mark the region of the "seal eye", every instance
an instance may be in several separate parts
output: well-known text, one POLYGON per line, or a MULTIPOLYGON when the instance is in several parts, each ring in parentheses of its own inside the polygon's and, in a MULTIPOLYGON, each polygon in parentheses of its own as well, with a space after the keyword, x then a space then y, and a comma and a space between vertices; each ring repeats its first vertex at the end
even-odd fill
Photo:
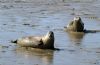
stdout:
POLYGON ((53 37, 53 35, 54 35, 52 31, 49 31, 49 37, 53 37))
POLYGON ((48 33, 52 35, 54 33, 52 31, 48 31, 50 32, 48 33))

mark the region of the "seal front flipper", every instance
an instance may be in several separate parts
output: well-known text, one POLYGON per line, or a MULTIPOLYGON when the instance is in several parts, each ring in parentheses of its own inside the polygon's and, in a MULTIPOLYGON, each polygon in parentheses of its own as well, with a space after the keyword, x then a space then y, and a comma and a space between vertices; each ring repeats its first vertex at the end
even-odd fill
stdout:
POLYGON ((16 43, 17 45, 17 40, 11 40, 11 43, 16 43))
POLYGON ((39 45, 38 43, 39 46, 43 45, 43 42, 41 38, 39 45))

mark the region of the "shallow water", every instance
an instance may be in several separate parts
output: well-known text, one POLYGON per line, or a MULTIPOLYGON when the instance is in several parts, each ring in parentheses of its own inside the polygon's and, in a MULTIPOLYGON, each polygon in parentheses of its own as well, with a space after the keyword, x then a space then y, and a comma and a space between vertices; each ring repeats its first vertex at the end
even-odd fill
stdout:
POLYGON ((64 31, 64 26, 65 26, 76 16, 80 16, 82 19, 85 25, 85 28, 89 30, 100 30, 100 16, 99 11, 100 13, 100 1, 98 0, 0 0, 0 65, 29 65, 27 64, 34 65, 76 65, 100 65, 100 36, 99 38, 100 33, 95 33, 81 34, 83 33, 75 34, 77 33, 68 34, 68 33, 64 31), (37 35, 42 35, 46 34, 47 31, 51 31, 50 30, 54 31, 55 37, 55 47, 61 49, 60 51, 47 50, 33 49, 29 49, 21 48, 10 42, 10 41, 24 36, 37 35))

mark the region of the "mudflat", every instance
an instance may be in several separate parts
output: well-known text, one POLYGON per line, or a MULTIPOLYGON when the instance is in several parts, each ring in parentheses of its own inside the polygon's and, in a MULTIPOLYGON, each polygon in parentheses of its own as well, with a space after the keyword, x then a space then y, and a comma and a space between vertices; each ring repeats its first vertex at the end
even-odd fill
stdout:
POLYGON ((70 34, 66 32, 63 30, 66 25, 76 16, 77 16, 81 17, 83 22, 84 22, 84 27, 89 30, 100 30, 100 14, 99 16, 100 10, 100 0, 0 0, 0 65, 43 65, 100 65, 100 33, 89 33, 85 34, 81 33, 72 33, 70 34), (40 35, 44 35, 47 31, 51 31, 50 30, 54 32, 55 36, 55 47, 60 49, 62 50, 57 51, 51 50, 47 50, 28 48, 24 48, 17 46, 15 46, 17 45, 12 43, 9 41, 25 36, 40 35))

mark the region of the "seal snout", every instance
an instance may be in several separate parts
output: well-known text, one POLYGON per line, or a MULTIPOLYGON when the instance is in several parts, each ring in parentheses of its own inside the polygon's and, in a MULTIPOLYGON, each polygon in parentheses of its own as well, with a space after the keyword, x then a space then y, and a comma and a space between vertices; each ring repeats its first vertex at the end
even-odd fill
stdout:
POLYGON ((54 35, 53 31, 49 31, 49 37, 53 37, 54 35))
POLYGON ((76 17, 75 16, 74 21, 80 21, 82 19, 80 17, 76 17))

